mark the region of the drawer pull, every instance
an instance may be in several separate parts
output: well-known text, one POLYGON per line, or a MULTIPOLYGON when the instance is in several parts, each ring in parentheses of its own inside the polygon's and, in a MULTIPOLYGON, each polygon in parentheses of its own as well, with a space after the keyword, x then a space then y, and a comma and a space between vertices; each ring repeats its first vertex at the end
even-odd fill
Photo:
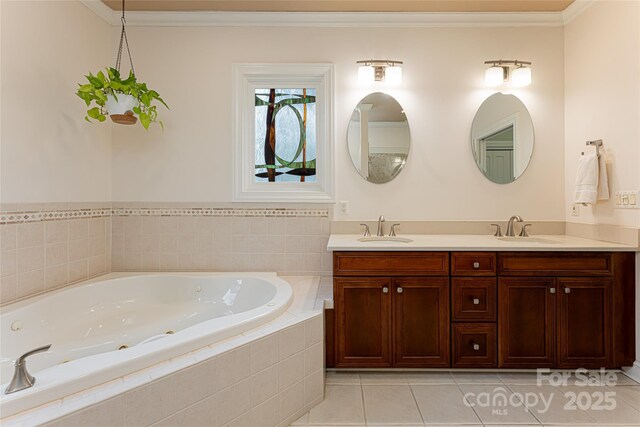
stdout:
POLYGON ((569 287, 565 287, 564 290, 565 293, 568 294, 572 291, 571 290, 569 287))
POLYGON ((556 289, 553 287, 551 288, 549 289, 551 290, 549 290, 551 294, 555 294, 556 293, 556 289))
POLYGON ((402 287, 398 287, 397 289, 397 293, 399 294, 403 293, 403 289, 402 287))
POLYGON ((480 267, 480 263, 478 262, 473 262, 473 267, 474 269, 478 269, 480 267))
POLYGON ((475 351, 479 351, 480 349, 480 345, 476 343, 472 343, 473 350, 475 351))
POLYGON ((473 298, 473 304, 475 305, 479 305, 480 301, 478 298, 473 298))
POLYGON ((389 292, 388 286, 387 288, 386 286, 382 288, 382 292, 386 294, 389 292))

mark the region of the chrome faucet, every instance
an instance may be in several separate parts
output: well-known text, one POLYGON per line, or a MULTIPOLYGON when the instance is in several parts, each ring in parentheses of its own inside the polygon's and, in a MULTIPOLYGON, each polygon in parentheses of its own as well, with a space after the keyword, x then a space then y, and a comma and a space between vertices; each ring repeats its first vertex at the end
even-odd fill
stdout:
POLYGON ((27 370, 26 365, 26 358, 35 354, 48 351, 51 347, 51 344, 30 351, 24 354, 17 359, 14 364, 15 368, 13 377, 7 388, 5 390, 5 394, 9 394, 29 388, 33 386, 36 380, 27 370))
POLYGON ((378 222, 377 229, 377 233, 376 235, 380 237, 384 236, 383 228, 383 224, 385 221, 385 219, 383 215, 380 215, 378 222))
POLYGON ((508 220, 507 229, 505 235, 506 236, 511 237, 515 237, 514 224, 514 220, 518 222, 523 222, 522 218, 518 215, 514 215, 508 220))

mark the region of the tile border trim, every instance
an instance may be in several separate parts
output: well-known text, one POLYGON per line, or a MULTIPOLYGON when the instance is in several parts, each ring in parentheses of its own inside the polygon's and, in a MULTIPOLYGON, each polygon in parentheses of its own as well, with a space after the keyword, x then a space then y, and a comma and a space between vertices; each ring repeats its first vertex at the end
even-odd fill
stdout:
POLYGON ((57 210, 36 210, 12 211, 0 212, 0 225, 60 220, 104 217, 119 216, 189 216, 212 217, 329 217, 329 209, 268 208, 214 208, 206 207, 150 208, 113 208, 57 210))
POLYGON ((88 218, 109 217, 112 215, 112 208, 102 208, 100 209, 84 209, 64 210, 20 211, 14 211, 0 212, 0 225, 49 221, 59 220, 88 218))
POLYGON ((221 208, 199 207, 190 208, 186 207, 184 208, 113 208, 112 216, 188 216, 221 217, 328 217, 329 213, 328 209, 308 209, 286 208, 221 208))

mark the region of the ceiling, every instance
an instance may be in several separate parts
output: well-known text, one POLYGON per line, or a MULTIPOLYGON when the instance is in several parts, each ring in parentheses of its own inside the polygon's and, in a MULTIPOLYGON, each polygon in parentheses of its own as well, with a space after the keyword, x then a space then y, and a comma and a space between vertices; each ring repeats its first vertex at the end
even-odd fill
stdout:
MULTIPOLYGON (((224 1, 210 0, 126 0, 126 11, 181 11, 185 12, 202 11, 251 12, 483 12, 487 13, 498 12, 559 12, 564 10, 575 0, 289 0, 228 0, 224 1)), ((122 10, 122 0, 101 0, 113 10, 122 10)))

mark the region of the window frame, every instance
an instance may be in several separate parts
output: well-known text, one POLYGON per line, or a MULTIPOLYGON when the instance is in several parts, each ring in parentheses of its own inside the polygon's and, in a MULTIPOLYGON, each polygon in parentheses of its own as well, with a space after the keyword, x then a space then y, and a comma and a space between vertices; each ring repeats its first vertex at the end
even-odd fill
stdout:
POLYGON ((285 202, 330 203, 334 201, 334 100, 334 65, 327 63, 315 63, 301 64, 233 64, 233 106, 234 178, 233 201, 242 202, 285 202), (303 88, 316 88, 316 182, 255 182, 255 88, 303 88))

